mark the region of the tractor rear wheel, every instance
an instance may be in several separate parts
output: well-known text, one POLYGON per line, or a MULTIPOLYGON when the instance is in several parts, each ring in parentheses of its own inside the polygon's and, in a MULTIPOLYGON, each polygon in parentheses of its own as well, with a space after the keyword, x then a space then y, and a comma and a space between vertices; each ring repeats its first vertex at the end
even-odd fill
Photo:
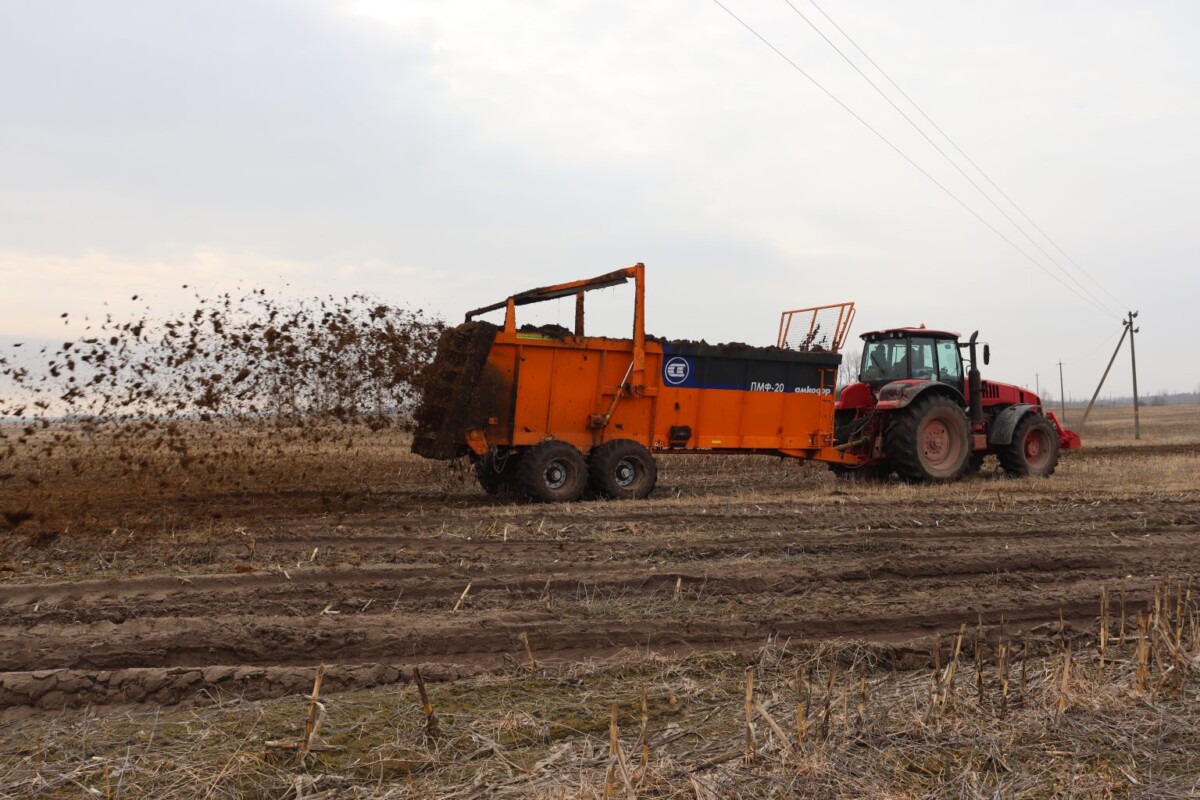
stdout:
POLYGON ((657 478, 657 469, 653 456, 644 446, 632 440, 621 439, 608 442, 593 449, 587 461, 591 486, 601 496, 620 500, 645 498, 654 490, 657 478))
POLYGON ((963 409, 951 399, 941 395, 926 395, 915 400, 909 406, 898 413, 885 433, 884 450, 890 462, 903 479, 926 483, 948 482, 958 480, 967 468, 970 451, 969 427, 963 409))
POLYGON ((1044 416, 1031 412, 1019 422, 1013 434, 1012 443, 997 449, 997 456, 1006 473, 1013 477, 1046 477, 1053 474, 1057 466, 1059 454, 1059 443, 1057 433, 1052 423, 1044 416))
POLYGON ((580 499, 587 484, 587 466, 583 454, 574 446, 558 440, 550 440, 538 444, 522 454, 517 470, 518 483, 523 493, 531 499, 543 502, 567 502, 580 499))

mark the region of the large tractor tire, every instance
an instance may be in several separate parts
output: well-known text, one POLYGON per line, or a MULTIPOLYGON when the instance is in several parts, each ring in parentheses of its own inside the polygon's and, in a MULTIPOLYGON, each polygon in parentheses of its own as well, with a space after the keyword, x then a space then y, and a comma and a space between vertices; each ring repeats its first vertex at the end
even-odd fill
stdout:
POLYGON ((520 461, 519 455, 513 454, 497 458, 494 454, 490 453, 475 461, 474 468, 477 481, 483 490, 491 495, 501 495, 510 493, 516 488, 517 470, 520 461))
POLYGON ((532 500, 543 502, 568 502, 580 499, 587 484, 587 464, 583 455, 576 447, 558 440, 549 440, 536 445, 521 455, 517 470, 518 484, 523 493, 532 500))
POLYGON ((1012 477, 1046 477, 1052 475, 1057 466, 1059 455, 1059 443, 1056 429, 1048 419, 1040 414, 1029 413, 1019 422, 1014 432, 1011 443, 997 449, 997 456, 1005 472, 1012 477))
POLYGON ((975 477, 979 475, 985 462, 986 454, 982 451, 970 453, 964 475, 964 477, 975 477))
POLYGON ((884 451, 895 470, 905 480, 924 483, 938 483, 955 481, 961 478, 967 468, 970 455, 969 426, 963 409, 951 399, 942 395, 928 395, 916 398, 911 405, 897 413, 884 435, 884 451))
POLYGON ((588 460, 590 483, 595 492, 601 496, 617 500, 640 499, 647 497, 655 488, 657 477, 657 467, 652 454, 640 444, 631 440, 620 439, 608 442, 593 449, 588 460))

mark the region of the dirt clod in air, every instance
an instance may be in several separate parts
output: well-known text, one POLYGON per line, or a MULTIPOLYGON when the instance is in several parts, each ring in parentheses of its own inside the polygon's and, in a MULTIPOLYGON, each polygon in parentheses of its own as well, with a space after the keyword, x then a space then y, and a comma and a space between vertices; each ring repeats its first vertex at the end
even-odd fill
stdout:
MULTIPOLYGON (((360 294, 299 300, 275 297, 260 289, 242 295, 194 296, 194 307, 185 313, 160 315, 147 306, 127 319, 109 314, 80 321, 62 316, 73 330, 58 346, 12 348, 0 355, 0 527, 43 541, 49 533, 128 524, 136 510, 170 498, 175 505, 216 492, 256 492, 339 483, 317 473, 322 459, 280 459, 284 447, 294 457, 297 446, 319 453, 335 448, 342 454, 371 444, 371 434, 387 428, 408 428, 420 394, 422 372, 431 360, 444 325, 436 317, 360 294)), ((337 498, 358 487, 338 485, 331 489, 337 498)))

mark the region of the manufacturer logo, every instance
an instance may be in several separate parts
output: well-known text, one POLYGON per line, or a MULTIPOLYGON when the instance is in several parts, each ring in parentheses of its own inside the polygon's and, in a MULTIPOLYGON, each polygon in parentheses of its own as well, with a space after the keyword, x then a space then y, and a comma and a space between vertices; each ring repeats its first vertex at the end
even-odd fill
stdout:
POLYGON ((678 385, 684 383, 687 379, 690 373, 690 366, 688 361, 681 357, 673 357, 664 364, 663 371, 664 377, 667 382, 673 385, 678 385))

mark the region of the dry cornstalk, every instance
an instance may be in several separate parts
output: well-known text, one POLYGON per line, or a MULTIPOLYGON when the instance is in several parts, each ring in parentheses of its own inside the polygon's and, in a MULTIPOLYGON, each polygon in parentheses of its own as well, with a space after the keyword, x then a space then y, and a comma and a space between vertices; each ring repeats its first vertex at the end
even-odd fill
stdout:
POLYGON ((319 700, 325 668, 325 664, 320 664, 317 669, 305 717, 304 732, 299 740, 294 742, 288 742, 276 740, 266 741, 265 746, 268 751, 294 751, 298 753, 302 762, 311 752, 328 750, 333 748, 316 744, 319 733, 320 727, 325 715, 325 707, 319 700))
POLYGON ((643 772, 648 768, 649 747, 648 744, 648 688, 643 687, 641 707, 641 725, 638 742, 641 760, 641 768, 643 772))
POLYGON ((1060 721, 1068 706, 1069 682, 1071 673, 1072 659, 1071 646, 1069 641, 1064 641, 1062 648, 1062 658, 1061 677, 1056 707, 1056 715, 1060 721))
POLYGON ((616 753, 618 745, 617 712, 617 707, 615 703, 610 707, 609 744, 609 760, 605 779, 604 796, 605 800, 611 800, 615 795, 615 787, 617 766, 616 753))
POLYGON ((1125 640, 1126 628, 1126 615, 1125 592, 1123 586, 1120 590, 1120 615, 1119 638, 1123 644, 1125 640))
POLYGON ((836 657, 831 656, 829 669, 827 675, 827 682, 823 707, 820 714, 821 726, 821 741, 827 741, 829 737, 831 726, 833 689, 835 682, 836 665, 837 667, 836 657))
POLYGON ((797 679, 798 691, 797 708, 796 713, 797 745, 799 749, 803 749, 807 736, 807 723, 811 699, 810 668, 806 666, 802 676, 797 679))
POLYGON ((521 636, 526 656, 528 661, 528 665, 531 672, 537 672, 538 666, 533 654, 527 633, 522 631, 521 636))
POLYGON ((1022 650, 1022 657, 1020 681, 1020 693, 1022 702, 1024 702, 1026 696, 1027 682, 1027 670, 1029 655, 1029 645, 1028 634, 1023 635, 1022 650))
POLYGON ((617 723, 618 713, 616 704, 612 704, 610 708, 610 724, 609 728, 610 740, 610 751, 609 764, 605 782, 605 798, 615 798, 616 782, 616 776, 620 773, 630 800, 636 800, 636 794, 624 755, 619 742, 619 731, 617 723))
POLYGON ((1101 616, 1099 636, 1099 646, 1098 667, 1100 671, 1104 670, 1107 652, 1107 644, 1110 626, 1109 613, 1109 598, 1107 587, 1102 587, 1101 608, 1101 616))
POLYGON ((747 667, 746 672, 745 697, 745 746, 744 759, 747 764, 753 763, 754 759, 755 742, 752 725, 753 707, 753 667, 747 667))
POLYGON ((984 672, 982 654, 982 650, 978 638, 975 644, 975 680, 977 691, 977 699, 981 707, 984 703, 984 693, 985 689, 984 682, 984 672))
POLYGON ((452 613, 457 613, 461 608, 472 586, 472 582, 468 582, 467 586, 466 586, 452 610, 452 613))
POLYGON ((945 708, 948 704, 953 705, 953 692, 956 673, 967 623, 963 623, 955 640, 952 656, 946 667, 946 674, 942 681, 942 694, 938 706, 945 708))
POLYGON ((1148 663, 1149 655, 1149 646, 1146 635, 1146 623, 1139 611, 1137 618, 1138 635, 1136 649, 1136 685, 1139 693, 1144 693, 1146 689, 1146 684, 1149 677, 1148 663))
POLYGON ((781 742, 781 747, 785 749, 790 753, 795 753, 795 747, 782 729, 771 716, 764 706, 757 700, 753 700, 753 707, 763 719, 776 737, 781 742))
POLYGON ((1009 662, 1011 655, 1011 646, 1002 639, 998 645, 997 659, 998 677, 1000 685, 1000 715, 1002 719, 1007 716, 1009 685, 1009 662))
POLYGON ((433 709, 426 686, 419 672, 419 668, 414 666, 412 671, 414 683, 416 684, 426 719, 423 735, 427 740, 434 740, 441 737, 440 725, 433 709))
POLYGON ((320 691, 326 665, 320 664, 317 669, 312 692, 305 721, 305 731, 299 747, 299 752, 302 759, 308 755, 312 742, 316 734, 319 723, 319 714, 323 716, 324 707, 319 703, 320 691))

